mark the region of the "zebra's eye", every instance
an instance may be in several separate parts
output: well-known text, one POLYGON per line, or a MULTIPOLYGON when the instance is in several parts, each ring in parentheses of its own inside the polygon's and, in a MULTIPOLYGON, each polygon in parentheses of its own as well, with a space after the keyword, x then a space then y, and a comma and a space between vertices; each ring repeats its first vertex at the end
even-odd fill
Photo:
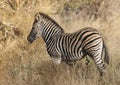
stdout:
POLYGON ((36 29, 34 27, 31 29, 36 29))

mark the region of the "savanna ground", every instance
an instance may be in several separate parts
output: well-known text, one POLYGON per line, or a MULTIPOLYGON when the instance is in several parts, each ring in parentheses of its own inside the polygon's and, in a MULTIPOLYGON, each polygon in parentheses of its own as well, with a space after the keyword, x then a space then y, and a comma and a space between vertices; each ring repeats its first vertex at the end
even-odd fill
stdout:
POLYGON ((0 85, 120 85, 120 29, 120 0, 0 0, 0 85), (55 65, 51 60, 48 54, 47 53, 45 46, 45 42, 41 38, 37 39, 34 43, 30 44, 28 43, 26 39, 31 29, 34 18, 34 14, 38 12, 43 12, 47 14, 53 18, 56 21, 64 28, 65 32, 74 32, 82 28, 87 27, 92 27, 98 29, 102 34, 104 38, 108 48, 110 57, 110 63, 108 67, 107 66, 107 71, 105 75, 101 78, 96 67, 92 61, 90 63, 87 67, 85 64, 85 59, 83 59, 76 64, 73 68, 71 68, 64 63, 62 63, 59 65, 55 65))

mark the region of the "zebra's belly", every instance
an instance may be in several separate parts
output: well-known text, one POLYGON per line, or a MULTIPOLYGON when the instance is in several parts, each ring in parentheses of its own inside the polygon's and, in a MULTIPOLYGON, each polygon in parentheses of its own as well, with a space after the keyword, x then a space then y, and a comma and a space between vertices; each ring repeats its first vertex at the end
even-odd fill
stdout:
POLYGON ((71 55, 62 55, 62 61, 65 61, 70 62, 79 60, 83 58, 84 56, 83 55, 79 56, 71 55))

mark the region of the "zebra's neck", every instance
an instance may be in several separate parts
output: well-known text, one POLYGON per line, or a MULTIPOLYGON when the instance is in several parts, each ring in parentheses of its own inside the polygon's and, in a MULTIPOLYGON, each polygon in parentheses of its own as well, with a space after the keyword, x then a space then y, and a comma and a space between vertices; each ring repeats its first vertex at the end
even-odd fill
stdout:
POLYGON ((42 27, 42 37, 46 43, 46 44, 50 42, 52 38, 56 37, 57 36, 62 34, 63 32, 64 34, 64 31, 56 22, 49 20, 45 21, 41 24, 43 24, 42 27))

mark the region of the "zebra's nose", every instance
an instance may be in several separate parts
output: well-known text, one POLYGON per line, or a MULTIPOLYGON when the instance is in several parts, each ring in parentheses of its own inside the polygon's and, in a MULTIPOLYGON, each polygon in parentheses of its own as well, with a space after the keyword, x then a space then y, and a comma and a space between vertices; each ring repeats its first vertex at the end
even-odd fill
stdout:
POLYGON ((34 40, 32 36, 28 36, 27 39, 31 44, 34 40))

